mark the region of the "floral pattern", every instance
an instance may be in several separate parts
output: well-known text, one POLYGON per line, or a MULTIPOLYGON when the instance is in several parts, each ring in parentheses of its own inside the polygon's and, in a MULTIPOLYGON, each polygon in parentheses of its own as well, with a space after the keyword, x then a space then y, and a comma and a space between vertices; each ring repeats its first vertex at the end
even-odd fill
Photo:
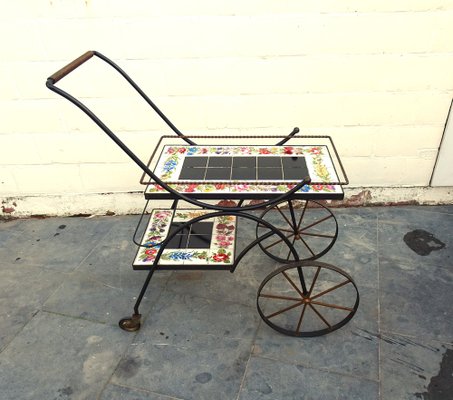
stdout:
MULTIPOLYGON (((165 181, 174 181, 177 175, 175 172, 181 168, 184 157, 197 156, 209 154, 224 155, 253 155, 270 156, 275 155, 286 156, 294 156, 305 155, 312 179, 316 182, 325 182, 324 184, 306 185, 299 192, 316 194, 331 193, 342 193, 341 185, 331 185, 331 181, 337 179, 333 166, 325 146, 167 146, 164 150, 162 159, 157 169, 157 174, 165 181)), ((214 184, 208 182, 204 183, 171 183, 170 186, 179 192, 186 193, 208 193, 213 192, 222 194, 246 192, 253 193, 285 193, 295 185, 282 183, 278 185, 238 183, 226 183, 214 184)), ((166 192, 160 185, 150 184, 147 188, 148 193, 166 192)))
MULTIPOLYGON (((219 216, 221 217, 210 218, 202 221, 213 221, 213 229, 210 249, 163 249, 158 265, 170 265, 193 264, 199 265, 220 264, 231 265, 234 261, 235 238, 236 228, 236 218, 233 216, 219 216)), ((147 247, 140 247, 134 262, 134 267, 152 266, 162 243, 168 235, 169 229, 172 222, 186 222, 192 219, 209 213, 211 211, 194 209, 186 209, 184 210, 153 210, 150 216, 150 220, 142 244, 147 247)))
POLYGON ((212 252, 210 259, 211 263, 231 263, 231 255, 232 257, 231 249, 234 249, 235 231, 235 217, 231 216, 222 216, 217 218, 216 217, 217 221, 214 227, 213 240, 214 246, 217 247, 216 251, 212 252))
POLYGON ((164 240, 168 232, 171 219, 173 215, 173 210, 153 210, 150 217, 150 221, 144 236, 143 245, 147 247, 141 247, 142 251, 139 254, 139 260, 143 262, 153 262, 160 247, 160 243, 164 240))

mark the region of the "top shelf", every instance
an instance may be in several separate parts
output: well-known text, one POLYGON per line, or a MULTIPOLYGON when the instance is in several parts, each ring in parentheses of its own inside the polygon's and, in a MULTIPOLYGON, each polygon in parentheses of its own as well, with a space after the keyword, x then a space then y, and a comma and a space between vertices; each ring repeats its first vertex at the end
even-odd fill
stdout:
MULTIPOLYGON (((189 145, 180 138, 173 136, 163 136, 160 140, 147 165, 160 179, 180 192, 201 198, 217 198, 217 196, 231 198, 268 198, 286 191, 307 177, 311 177, 311 184, 303 187, 296 197, 305 198, 311 195, 321 198, 343 198, 342 185, 348 184, 347 177, 331 138, 327 136, 299 136, 291 138, 285 145, 274 145, 286 136, 185 136, 200 145, 189 145)), ((144 194, 149 198, 165 196, 166 191, 143 174, 140 182, 148 186, 144 194)))

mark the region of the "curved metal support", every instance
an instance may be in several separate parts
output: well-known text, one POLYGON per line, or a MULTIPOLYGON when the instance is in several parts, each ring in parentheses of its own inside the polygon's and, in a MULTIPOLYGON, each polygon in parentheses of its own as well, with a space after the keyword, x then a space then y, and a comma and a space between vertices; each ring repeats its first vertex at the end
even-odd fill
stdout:
MULTIPOLYGON (((189 203, 205 209, 220 211, 224 210, 224 207, 203 202, 192 198, 175 190, 155 175, 146 164, 135 155, 104 122, 99 119, 87 106, 65 91, 55 86, 55 80, 51 77, 47 79, 46 86, 51 90, 65 98, 81 110, 101 128, 153 181, 154 181, 177 199, 183 200, 189 203)), ((158 113, 169 125, 180 136, 184 136, 160 111, 149 98, 127 74, 117 65, 111 60, 95 50, 93 54, 100 58, 110 65, 121 74, 158 113)), ((305 185, 311 182, 310 177, 306 177, 302 181, 287 192, 280 195, 261 204, 250 205, 241 207, 232 207, 228 210, 235 211, 251 211, 259 208, 271 206, 279 202, 290 198, 290 196, 299 190, 305 185)), ((185 140, 190 144, 195 144, 189 140, 185 140)))
MULTIPOLYGON (((287 239, 285 235, 279 231, 271 224, 269 222, 260 220, 260 218, 253 215, 241 212, 222 211, 220 212, 215 212, 199 216, 181 225, 162 242, 154 260, 153 265, 150 270, 143 286, 134 306, 134 314, 139 316, 139 306, 144 296, 154 271, 158 269, 158 263, 165 248, 167 243, 181 231, 192 224, 206 219, 231 215, 244 218, 263 223, 271 231, 267 234, 263 235, 263 237, 255 240, 251 246, 247 246, 247 251, 251 249, 252 247, 272 234, 277 234, 283 240, 290 250, 295 259, 300 260, 291 242, 287 239)), ((244 250, 240 254, 240 259, 245 255, 244 250)), ((237 265, 236 260, 232 268, 233 270, 237 265)))

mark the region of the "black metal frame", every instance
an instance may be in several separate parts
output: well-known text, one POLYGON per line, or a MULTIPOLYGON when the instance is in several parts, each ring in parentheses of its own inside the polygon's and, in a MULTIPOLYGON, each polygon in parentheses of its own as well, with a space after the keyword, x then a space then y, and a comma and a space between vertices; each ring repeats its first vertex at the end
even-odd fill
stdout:
MULTIPOLYGON (((119 146, 140 168, 150 179, 150 181, 161 186, 168 195, 168 199, 173 199, 172 209, 176 209, 179 201, 183 200, 193 205, 211 211, 206 214, 192 219, 182 224, 161 242, 152 246, 144 246, 150 248, 160 246, 134 306, 134 312, 132 317, 123 319, 119 322, 121 328, 128 331, 134 331, 139 329, 141 316, 139 312, 139 307, 153 275, 156 270, 163 269, 158 264, 166 245, 182 230, 194 223, 215 217, 228 215, 253 221, 269 229, 265 234, 258 236, 241 251, 235 258, 233 265, 228 269, 233 273, 238 264, 247 253, 255 246, 271 236, 279 237, 292 255, 294 260, 300 264, 296 265, 301 286, 304 294, 308 294, 303 272, 304 265, 291 241, 278 229, 274 225, 262 218, 249 213, 259 209, 269 210, 283 202, 287 202, 292 207, 291 201, 296 198, 300 198, 297 192, 305 185, 310 183, 310 177, 306 177, 285 193, 274 196, 265 195, 265 201, 259 204, 242 205, 246 196, 242 193, 238 205, 231 207, 227 207, 217 204, 210 204, 199 200, 204 196, 187 194, 178 192, 152 172, 148 164, 143 163, 119 138, 115 133, 86 106, 76 98, 55 85, 60 80, 88 60, 95 56, 99 58, 115 69, 140 95, 147 103, 181 139, 190 145, 196 145, 190 137, 186 136, 175 126, 140 88, 117 64, 97 51, 89 51, 48 78, 45 84, 49 89, 65 98, 81 110, 119 146)), ((278 141, 276 145, 282 145, 286 143, 300 131, 295 127, 292 132, 278 141)), ((136 241, 136 235, 148 205, 148 199, 134 234, 134 243, 139 246, 143 246, 136 241)), ((347 182, 346 175, 335 148, 333 148, 347 182)), ((217 267, 208 268, 204 265, 203 269, 226 269, 217 267)), ((302 198, 308 199, 310 196, 305 193, 302 198)), ((260 288, 267 282, 269 278, 263 282, 260 288)), ((276 329, 284 333, 284 329, 276 329)), ((259 312, 263 318, 259 307, 259 312)))

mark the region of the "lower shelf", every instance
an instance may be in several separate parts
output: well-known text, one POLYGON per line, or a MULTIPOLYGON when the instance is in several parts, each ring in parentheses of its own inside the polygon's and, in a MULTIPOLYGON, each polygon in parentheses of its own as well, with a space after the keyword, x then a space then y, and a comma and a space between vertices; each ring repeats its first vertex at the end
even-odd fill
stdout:
MULTIPOLYGON (((235 216, 221 216, 205 219, 190 225, 180 231, 167 243, 158 263, 158 270, 175 270, 179 269, 190 270, 196 269, 213 270, 230 270, 234 263, 235 248, 237 227, 235 216)), ((148 224, 133 264, 134 270, 146 270, 153 266, 157 254, 161 246, 160 243, 172 234, 181 226, 194 218, 208 214, 213 211, 190 209, 153 209, 150 215, 148 224)))

